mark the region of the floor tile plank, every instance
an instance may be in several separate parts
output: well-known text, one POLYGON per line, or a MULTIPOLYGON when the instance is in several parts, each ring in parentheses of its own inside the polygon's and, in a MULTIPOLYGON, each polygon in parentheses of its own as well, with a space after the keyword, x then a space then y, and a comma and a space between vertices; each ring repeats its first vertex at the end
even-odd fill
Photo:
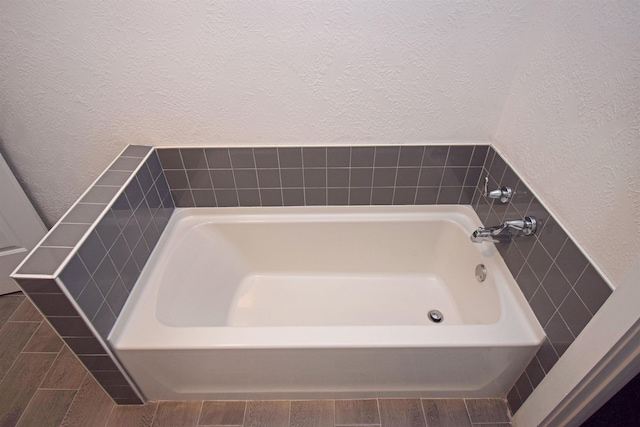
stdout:
POLYGON ((35 426, 42 427, 58 427, 62 421, 77 391, 73 390, 37 390, 25 412, 20 419, 17 427, 31 427, 35 426))
POLYGON ((379 399, 380 414, 382 427, 424 427, 426 426, 420 399, 379 399))
POLYGON ((202 405, 202 401, 189 402, 165 401, 167 402, 159 402, 155 417, 152 426, 155 427, 173 427, 177 426, 190 427, 196 427, 197 425, 202 405))
POLYGON ((43 321, 33 336, 30 342, 26 346, 23 351, 28 352, 58 352, 62 349, 63 343, 62 339, 58 335, 49 324, 47 321, 43 321))
POLYGON ((289 423, 289 412, 290 406, 289 401, 248 401, 243 427, 276 427, 287 426, 289 423))
POLYGON ((512 427, 512 424, 510 423, 479 423, 475 424, 472 424, 473 427, 512 427))
POLYGON ((40 324, 33 322, 6 322, 0 329, 0 383, 19 355, 22 350, 29 341, 40 324))
POLYGON ((290 427, 333 427, 335 423, 335 419, 334 408, 335 404, 333 400, 323 400, 319 401, 291 401, 290 412, 290 427))
POLYGON ((465 399, 465 401, 472 423, 491 423, 510 422, 509 415, 506 403, 504 400, 496 399, 465 399))
POLYGON ((158 403, 156 402, 150 402, 144 405, 125 405, 115 406, 107 422, 107 427, 150 427, 152 424, 157 411, 158 403))
POLYGON ((60 427, 88 426, 97 427, 105 426, 110 414, 115 406, 113 401, 99 385, 91 375, 86 376, 60 427))
POLYGON ((0 297, 0 327, 6 323, 11 317, 15 311, 22 303, 26 298, 22 293, 16 293, 14 294, 4 295, 0 297))
POLYGON ((471 422, 463 399, 423 399, 422 403, 428 427, 471 427, 471 422))
POLYGON ((84 379, 88 372, 82 364, 66 345, 65 345, 56 359, 47 375, 41 384, 39 388, 52 389, 71 389, 76 390, 80 388, 84 379))
POLYGON ((362 400, 335 400, 335 410, 336 424, 360 424, 364 425, 371 424, 380 424, 380 419, 378 409, 378 404, 376 399, 366 399, 362 400))
POLYGON ((242 425, 244 417, 246 402, 244 401, 204 401, 202 407, 200 418, 198 425, 210 425, 231 426, 242 425))
POLYGON ((15 311, 9 320, 12 321, 40 322, 44 320, 42 316, 31 302, 26 298, 25 298, 18 308, 15 311))
POLYGON ((11 426, 16 424, 22 414, 25 410, 36 391, 38 386, 44 377, 55 359, 56 355, 47 353, 38 354, 34 353, 22 353, 17 359, 0 384, 0 425, 5 426, 11 426))

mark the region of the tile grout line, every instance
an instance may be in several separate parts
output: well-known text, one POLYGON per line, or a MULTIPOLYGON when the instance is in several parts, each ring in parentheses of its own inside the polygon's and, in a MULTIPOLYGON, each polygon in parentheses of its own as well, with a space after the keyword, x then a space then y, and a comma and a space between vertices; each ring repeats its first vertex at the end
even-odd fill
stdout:
POLYGON ((333 408, 332 414, 333 424, 335 427, 336 423, 336 399, 332 399, 332 410, 333 408))
MULTIPOLYGON (((188 173, 186 172, 187 170, 182 154, 182 150, 178 149, 178 154, 180 158, 186 179, 188 188, 190 196, 194 206, 195 206, 195 199, 193 195, 193 191, 189 177, 188 173)), ((136 209, 132 209, 134 212, 134 218, 135 216, 135 211, 136 211, 138 207, 134 208, 136 209)), ((144 199, 144 193, 143 195, 143 201, 144 199)), ((135 177, 136 179, 137 181, 137 177, 135 177)), ((142 235, 141 238, 143 238, 142 235)), ((138 174, 133 174, 136 175, 138 174)))
POLYGON ((530 395, 532 394, 536 387, 533 384, 530 377, 525 368, 525 369, 521 375, 524 375, 526 379, 531 387, 531 392, 529 392, 529 396, 530 395))
POLYGON ((325 176, 325 206, 330 206, 329 201, 329 174, 328 147, 324 146, 324 156, 325 160, 324 164, 325 176))
POLYGON ((474 145, 472 150, 471 151, 471 155, 469 160, 466 166, 466 170, 465 175, 462 181, 461 187, 461 191, 456 204, 460 204, 464 190, 466 181, 469 174, 469 171, 471 167, 471 163, 473 160, 475 152, 477 145, 474 145))
POLYGON ((333 421, 332 425, 335 427, 336 423, 336 401, 335 399, 331 402, 333 402, 332 409, 333 407, 333 421))
POLYGON ((578 278, 572 286, 572 289, 576 294, 579 299, 582 303, 587 309, 592 318, 594 317, 596 313, 591 310, 584 301, 581 295, 576 291, 575 286, 585 273, 588 268, 590 264, 588 264, 582 272, 578 278))
POLYGON ((96 380, 90 372, 88 372, 88 375, 91 375, 93 379, 107 395, 110 399, 112 404, 111 409, 108 416, 106 417, 105 418, 104 427, 106 427, 116 407, 118 406, 113 399, 106 391, 102 385, 96 380))
POLYGON ((16 314, 22 305, 26 303, 24 302, 27 301, 26 297, 24 297, 23 301, 19 304, 7 319, 0 327, 0 329, 2 329, 6 323, 10 322, 16 314))
MULTIPOLYGON (((66 391, 76 391, 80 389, 78 388, 61 388, 43 387, 38 387, 38 390, 53 391, 59 391, 57 390, 66 391)), ((84 381, 84 376, 83 379, 84 381)))
MULTIPOLYGON (((38 386, 35 393, 31 398, 29 404, 21 416, 22 417, 33 400, 34 397, 37 392, 43 388, 40 387, 57 361, 61 356, 62 352, 66 345, 60 336, 56 332, 56 336, 63 342, 61 348, 58 352, 58 354, 51 364, 49 368, 43 377, 38 386)), ((74 397, 68 407, 65 413, 65 417, 77 395, 79 388, 75 390, 74 397)), ((64 416, 61 420, 61 424, 64 420, 64 416)), ((34 334, 35 336, 35 331, 34 334)))
MULTIPOLYGON (((64 341, 63 344, 61 348, 58 352, 57 355, 47 370, 45 374, 42 378, 36 389, 36 391, 40 389, 40 387, 51 370, 53 366, 60 357, 61 353, 64 348, 64 341)), ((46 354, 53 354, 53 352, 47 352, 49 353, 45 353, 46 354)), ((30 353, 38 354, 38 352, 32 352, 30 353)), ((34 334, 35 336, 35 331, 34 334)))
MULTIPOLYGON (((280 206, 286 206, 284 200, 284 187, 282 182, 281 169, 280 155, 280 151, 276 148, 275 153, 276 153, 277 167, 278 172, 279 188, 280 195, 281 199, 281 203, 280 206)), ((258 185, 260 185, 259 182, 258 185)))
POLYGON ((203 399, 201 402, 200 400, 200 409, 198 415, 198 419, 196 423, 196 427, 198 427, 200 425, 200 421, 202 413, 204 401, 203 399))
POLYGON ((9 320, 5 322, 0 328, 1 330, 6 324, 11 323, 42 323, 42 320, 38 321, 20 320, 9 320))
MULTIPOLYGON (((391 204, 393 206, 396 198, 397 187, 397 183, 400 160, 401 147, 398 147, 398 153, 395 168, 395 172, 393 190, 391 204)), ((416 187, 417 189, 417 184, 416 187)))
POLYGON ((420 410, 422 413, 423 419, 426 427, 428 427, 428 423, 427 419, 426 412, 424 409, 423 399, 422 398, 418 398, 420 410))
POLYGON ((29 400, 28 404, 27 405, 22 412, 17 420, 15 425, 17 426, 20 422, 20 421, 24 416, 24 415, 32 405, 34 398, 35 395, 39 389, 38 387, 36 390, 29 400))
MULTIPOLYGON (((27 342, 25 344, 20 350, 19 354, 26 353, 38 353, 36 352, 28 352, 22 351, 26 348, 27 348, 30 343, 34 338, 37 332, 40 328, 45 320, 44 321, 44 317, 43 320, 39 322, 29 322, 32 323, 39 323, 39 325, 34 331, 27 342)), ((56 336, 59 337, 59 336, 56 331, 56 336)), ((48 352, 51 353, 57 353, 55 352, 48 352)), ((13 363, 12 366, 10 367, 13 367, 13 363)))
MULTIPOLYGON (((7 377, 9 373, 14 366, 21 354, 25 353, 23 351, 29 343, 35 334, 39 327, 37 328, 36 328, 27 342, 20 350, 17 357, 15 358, 9 367, 6 371, 3 377, 0 381, 0 386, 1 388, 2 384, 7 377)), ((4 325, 0 328, 0 329, 4 328, 4 325)), ((7 322, 6 321, 5 326, 7 322)))
MULTIPOLYGON (((244 426, 245 423, 248 406, 248 402, 246 399, 245 402, 243 415, 243 419, 241 425, 242 426, 244 426)), ((254 163, 255 161, 255 153, 254 155, 254 163)))
MULTIPOLYGON (((43 383, 42 382, 50 370, 57 357, 56 358, 52 364, 47 370, 47 371, 36 388, 34 392, 29 399, 29 401, 17 420, 16 425, 18 424, 31 405, 33 401, 33 399, 39 388, 39 385, 43 383)), ((7 371, 7 373, 0 384, 6 379, 7 375, 15 365, 16 361, 19 359, 20 355, 24 354, 24 353, 21 348, 20 352, 14 361, 11 366, 7 371)), ((36 331, 38 330, 40 326, 33 331, 32 335, 23 348, 24 349, 35 335, 36 331)), ((12 312, 12 317, 15 313, 15 310, 13 314, 12 312)), ((21 303, 18 307, 22 305, 21 303)))
POLYGON ((346 204, 347 206, 351 205, 351 179, 352 159, 352 154, 353 148, 349 146, 349 159, 348 174, 347 195, 347 200, 346 204))
MULTIPOLYGON (((258 175, 258 168, 255 155, 255 148, 252 147, 251 150, 252 157, 254 165, 253 172, 254 170, 254 174, 256 181, 256 189, 258 193, 258 205, 259 207, 263 207, 262 196, 260 189, 260 185, 258 175)), ((206 156, 205 159, 206 161, 206 156)))
POLYGON ((413 205, 416 205, 417 198, 421 175, 422 174, 424 158, 426 147, 422 145, 422 153, 420 161, 420 165, 418 167, 418 175, 416 183, 416 193, 414 196, 413 205))
POLYGON ((435 200, 435 205, 439 204, 440 195, 442 188, 442 182, 443 184, 447 164, 451 148, 451 146, 447 146, 447 154, 445 157, 444 163, 442 167, 443 169, 439 184, 438 185, 438 193, 435 200))
POLYGON ((71 401, 67 410, 61 420, 60 425, 61 427, 70 410, 78 396, 80 388, 86 379, 88 374, 89 375, 90 375, 88 371, 87 371, 84 376, 80 386, 76 391, 76 393, 71 401))
MULTIPOLYGON (((159 402, 156 402, 156 406, 153 414, 148 425, 152 427, 157 416, 157 414, 159 407, 159 402)), ((139 406, 142 406, 147 405, 145 404, 141 405, 139 406)), ((149 403, 148 401, 147 404, 149 403)))
POLYGON ((467 401, 467 399, 462 399, 464 404, 467 416, 471 425, 473 425, 473 421, 471 418, 467 401))

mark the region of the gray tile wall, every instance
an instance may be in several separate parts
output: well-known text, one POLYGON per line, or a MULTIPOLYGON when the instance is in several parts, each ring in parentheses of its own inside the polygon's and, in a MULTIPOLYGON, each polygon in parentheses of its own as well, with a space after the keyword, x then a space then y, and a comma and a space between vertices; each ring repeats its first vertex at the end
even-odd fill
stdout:
POLYGON ((611 289, 557 222, 548 212, 500 155, 491 148, 486 159, 480 181, 472 203, 480 219, 488 226, 500 224, 506 220, 533 216, 540 221, 538 232, 532 236, 517 235, 511 244, 497 244, 498 249, 547 335, 547 339, 507 396, 513 413, 520 407, 594 315, 611 293, 611 289), (481 196, 484 176, 489 176, 489 190, 509 185, 515 192, 512 201, 506 204, 481 196))
POLYGON ((468 146, 387 146, 319 147, 239 148, 158 148, 158 153, 177 207, 272 206, 335 205, 470 204, 489 146, 468 146))
POLYGON ((158 157, 151 147, 129 146, 79 201, 47 235, 45 239, 20 268, 17 280, 25 292, 117 404, 142 403, 107 351, 106 338, 117 318, 145 263, 166 225, 174 208, 170 192, 158 157), (57 283, 69 292, 77 304, 71 304, 57 283), (27 278, 36 274, 51 276, 47 279, 27 278), (96 337, 85 321, 85 317, 98 333, 96 337), (63 265, 69 254, 71 259, 63 265))
MULTIPOLYGON (((108 194, 110 205, 102 217, 59 276, 61 280, 104 340, 110 331, 150 254, 157 242, 168 221, 173 209, 171 195, 158 158, 154 151, 141 167, 119 196, 112 200, 115 194, 108 194)), ((94 188, 119 188, 123 183, 109 177, 103 177, 94 188), (113 183, 113 187, 105 185, 113 183)), ((67 225, 67 218, 73 211, 62 220, 58 227, 67 225)))

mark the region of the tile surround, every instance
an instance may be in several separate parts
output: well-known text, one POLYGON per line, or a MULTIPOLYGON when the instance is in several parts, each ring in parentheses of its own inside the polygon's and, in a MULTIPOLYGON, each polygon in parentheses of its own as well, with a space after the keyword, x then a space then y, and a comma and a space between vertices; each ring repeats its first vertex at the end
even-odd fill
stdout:
POLYGON ((470 204, 489 146, 477 145, 460 146, 390 146, 239 148, 157 148, 158 153, 177 207, 281 206, 314 205, 434 204, 470 204))
POLYGON ((433 204, 471 204, 484 224, 495 225, 505 220, 531 215, 540 220, 536 236, 516 236, 512 243, 497 247, 548 337, 507 396, 512 412, 516 411, 549 371, 611 293, 609 287, 571 239, 506 162, 492 147, 486 145, 442 146, 281 147, 273 148, 157 148, 129 146, 56 226, 18 271, 18 282, 70 347, 117 403, 141 403, 112 357, 105 340, 175 207, 433 204), (486 175, 491 189, 509 184, 515 191, 513 200, 505 205, 482 196, 482 183, 486 175), (73 297, 73 304, 67 300, 62 289, 73 297))
POLYGON ((174 206, 158 156, 151 147, 128 146, 51 231, 17 271, 15 277, 27 295, 58 333, 85 365, 96 379, 117 403, 142 403, 118 367, 118 363, 110 352, 106 339, 139 274, 168 221, 174 206), (34 274, 45 276, 38 278, 34 274), (64 292, 71 296, 71 301, 64 292))
POLYGON ((539 228, 534 236, 517 235, 509 245, 498 245, 498 249, 541 325, 547 335, 546 340, 507 396, 511 411, 515 413, 595 314, 612 292, 608 285, 554 218, 548 212, 532 192, 497 152, 491 147, 482 171, 482 177, 488 176, 490 189, 508 186, 515 190, 512 202, 505 204, 482 196, 482 180, 478 181, 472 204, 482 222, 488 226, 502 223, 506 220, 532 216, 539 220, 539 228))

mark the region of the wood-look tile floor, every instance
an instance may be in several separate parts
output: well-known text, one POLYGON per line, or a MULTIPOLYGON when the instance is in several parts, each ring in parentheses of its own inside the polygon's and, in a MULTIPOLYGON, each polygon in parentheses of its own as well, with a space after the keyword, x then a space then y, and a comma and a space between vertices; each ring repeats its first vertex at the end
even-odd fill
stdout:
POLYGON ((0 296, 0 427, 18 426, 37 427, 79 426, 84 427, 169 426, 173 427, 226 426, 263 427, 346 427, 369 426, 476 427, 511 426, 506 401, 495 399, 376 399, 297 401, 238 401, 152 402, 137 406, 117 406, 98 384, 27 299, 20 293, 0 296))

